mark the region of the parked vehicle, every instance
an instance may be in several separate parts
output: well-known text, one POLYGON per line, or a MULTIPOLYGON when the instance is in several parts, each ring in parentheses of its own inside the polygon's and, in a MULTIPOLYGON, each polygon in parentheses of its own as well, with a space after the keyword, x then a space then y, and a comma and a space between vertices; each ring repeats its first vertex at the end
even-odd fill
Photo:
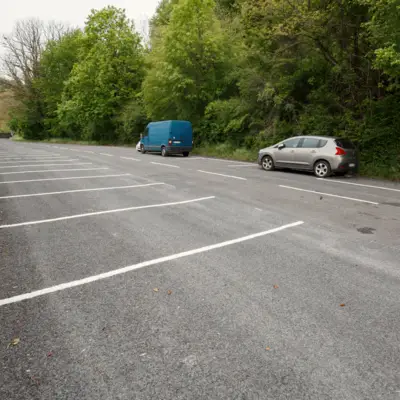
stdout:
POLYGON ((163 157, 167 156, 171 154, 182 154, 186 158, 192 150, 193 144, 192 124, 187 121, 178 121, 173 121, 151 122, 146 128, 145 132, 142 136, 140 143, 141 143, 140 147, 143 154, 147 152, 160 152, 163 157))
POLYGON ((313 171, 316 176, 320 178, 324 178, 329 176, 333 173, 338 174, 344 174, 357 171, 357 153, 354 145, 350 140, 336 137, 310 136, 298 136, 283 141, 272 146, 259 150, 258 162, 264 170, 270 171, 276 168, 286 168, 300 170, 313 171))
POLYGON ((4 139, 8 139, 12 137, 12 136, 11 132, 0 132, 0 138, 4 139))

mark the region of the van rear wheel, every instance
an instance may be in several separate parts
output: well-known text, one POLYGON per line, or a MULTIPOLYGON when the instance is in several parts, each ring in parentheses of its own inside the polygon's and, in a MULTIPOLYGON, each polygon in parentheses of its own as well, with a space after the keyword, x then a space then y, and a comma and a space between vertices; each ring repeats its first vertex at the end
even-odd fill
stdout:
POLYGON ((189 155, 189 152, 183 152, 183 156, 186 157, 190 156, 189 155))
POLYGON ((165 157, 168 155, 166 148, 163 146, 161 149, 161 154, 164 158, 165 157))

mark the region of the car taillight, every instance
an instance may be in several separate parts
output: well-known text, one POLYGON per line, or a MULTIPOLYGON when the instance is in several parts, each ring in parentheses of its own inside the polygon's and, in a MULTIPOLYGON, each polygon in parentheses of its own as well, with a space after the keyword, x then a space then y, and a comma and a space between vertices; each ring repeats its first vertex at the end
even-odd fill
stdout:
POLYGON ((172 140, 170 138, 168 141, 169 146, 170 145, 172 144, 172 140))
POLYGON ((346 151, 339 147, 336 147, 336 151, 335 155, 343 156, 346 155, 346 151))

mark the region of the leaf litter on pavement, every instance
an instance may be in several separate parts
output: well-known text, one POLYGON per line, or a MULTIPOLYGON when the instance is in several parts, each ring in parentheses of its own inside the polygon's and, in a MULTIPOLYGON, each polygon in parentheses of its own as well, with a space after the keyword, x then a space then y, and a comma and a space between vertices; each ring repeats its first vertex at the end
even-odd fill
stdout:
POLYGON ((13 347, 17 346, 20 342, 20 338, 13 338, 9 344, 8 344, 7 348, 12 347, 13 347))

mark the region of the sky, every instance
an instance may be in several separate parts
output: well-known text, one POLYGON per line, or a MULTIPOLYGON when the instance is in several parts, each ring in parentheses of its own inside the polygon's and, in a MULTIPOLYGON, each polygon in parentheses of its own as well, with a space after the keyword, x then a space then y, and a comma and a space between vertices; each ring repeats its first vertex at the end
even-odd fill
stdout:
POLYGON ((149 20, 154 13, 157 6, 160 0, 66 0, 5 0, 1 0, 0 25, 0 34, 6 34, 11 32, 14 25, 17 20, 35 17, 45 21, 58 21, 63 22, 72 26, 82 27, 91 9, 100 9, 108 5, 113 5, 126 10, 127 16, 135 21, 137 31, 142 32, 143 21, 149 20))

